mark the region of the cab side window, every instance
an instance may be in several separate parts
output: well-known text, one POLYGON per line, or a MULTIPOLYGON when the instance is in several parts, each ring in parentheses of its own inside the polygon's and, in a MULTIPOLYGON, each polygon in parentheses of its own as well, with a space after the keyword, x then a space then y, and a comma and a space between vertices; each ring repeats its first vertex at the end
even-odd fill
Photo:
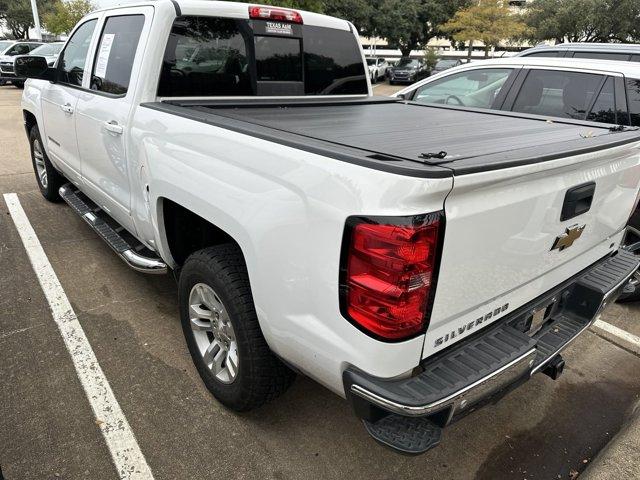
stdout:
POLYGON ((615 104, 614 81, 613 77, 609 77, 603 86, 591 110, 587 116, 587 120, 592 121, 615 124, 617 121, 615 104))
MULTIPOLYGON (((518 112, 584 120, 593 99, 603 82, 603 76, 596 74, 548 70, 539 70, 533 69, 528 74, 516 98, 512 110, 518 112)), ((601 106, 603 112, 605 107, 601 106)))
POLYGON ((133 65, 140 37, 145 21, 144 15, 124 15, 107 17, 99 40, 92 70, 90 86, 91 90, 103 92, 115 95, 125 95, 128 89, 133 65))
POLYGON ((97 19, 92 19, 81 25, 75 32, 69 40, 65 48, 61 53, 58 60, 58 80, 60 83, 78 86, 82 86, 83 74, 89 48, 92 37, 97 24, 97 19))
POLYGON ((473 107, 478 108, 491 108, 503 85, 511 73, 513 69, 503 68, 477 69, 453 74, 426 84, 416 90, 413 100, 420 103, 431 103, 473 107))

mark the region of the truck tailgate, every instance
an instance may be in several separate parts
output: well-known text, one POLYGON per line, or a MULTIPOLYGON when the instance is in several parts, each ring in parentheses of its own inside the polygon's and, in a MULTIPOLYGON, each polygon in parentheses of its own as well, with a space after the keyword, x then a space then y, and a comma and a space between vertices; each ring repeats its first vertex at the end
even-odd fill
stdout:
POLYGON ((581 271, 616 248, 638 192, 640 179, 640 144, 636 142, 607 149, 549 161, 543 164, 530 164, 512 168, 454 176, 454 188, 445 201, 446 228, 436 294, 423 354, 427 357, 471 334, 488 324, 508 314, 581 271), (568 198, 568 202, 584 202, 568 205, 564 213, 573 217, 561 220, 567 192, 581 186, 576 195, 585 194, 582 199, 568 198), (592 194, 591 206, 585 213, 575 214, 586 207, 590 190, 592 194))

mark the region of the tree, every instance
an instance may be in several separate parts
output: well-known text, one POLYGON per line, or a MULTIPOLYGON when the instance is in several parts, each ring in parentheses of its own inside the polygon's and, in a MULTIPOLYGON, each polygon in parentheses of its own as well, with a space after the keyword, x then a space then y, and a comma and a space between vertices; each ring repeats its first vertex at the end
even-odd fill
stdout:
POLYGON ((559 44, 565 41, 578 42, 631 42, 640 40, 640 0, 533 0, 527 7, 523 18, 529 27, 528 37, 533 41, 554 40, 559 44))
POLYGON ((346 19, 352 22, 360 34, 367 36, 375 36, 375 30, 376 6, 379 0, 325 0, 323 3, 323 8, 318 12, 333 16, 346 19))
POLYGON ((437 53, 436 49, 431 47, 428 47, 425 52, 424 60, 426 64, 429 71, 430 71, 434 68, 437 63, 439 59, 439 55, 437 53))
MULTIPOLYGON (((12 37, 19 39, 28 38, 28 32, 34 25, 30 0, 0 0, 0 21, 4 22, 6 29, 10 32, 12 37)), ((41 13, 49 11, 53 2, 52 0, 37 0, 38 9, 41 13)))
POLYGON ((444 34, 439 26, 447 22, 459 8, 467 6, 470 0, 378 0, 373 3, 373 16, 371 28, 377 36, 385 38, 389 44, 397 46, 401 51, 403 56, 408 56, 411 51, 422 46, 426 46, 430 39, 444 34))
POLYGON ((46 29, 52 34, 57 35, 69 33, 78 22, 83 17, 95 9, 95 6, 88 0, 69 0, 67 1, 57 1, 54 5, 52 10, 43 16, 43 23, 46 29))
POLYGON ((496 46, 502 41, 523 36, 527 28, 517 15, 513 13, 506 2, 502 0, 480 0, 478 3, 458 11, 451 20, 441 27, 443 31, 451 33, 453 38, 457 41, 469 42, 469 58, 471 55, 473 42, 478 39, 484 43, 485 51, 485 57, 488 57, 489 49, 496 46))

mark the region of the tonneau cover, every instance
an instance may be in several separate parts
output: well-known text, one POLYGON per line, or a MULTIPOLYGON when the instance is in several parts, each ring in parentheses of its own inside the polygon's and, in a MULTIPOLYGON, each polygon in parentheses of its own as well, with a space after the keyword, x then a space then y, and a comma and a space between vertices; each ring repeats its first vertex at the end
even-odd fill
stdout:
POLYGON ((325 103, 298 101, 262 101, 244 104, 240 103, 195 101, 167 102, 174 106, 198 112, 198 116, 209 113, 214 124, 220 125, 221 116, 228 119, 237 127, 241 123, 250 135, 251 126, 259 127, 262 134, 268 128, 272 133, 272 140, 285 142, 289 134, 305 139, 324 142, 373 154, 365 156, 384 162, 403 161, 418 162, 424 166, 443 167, 457 175, 501 168, 578 154, 640 139, 640 132, 632 128, 614 131, 608 125, 568 120, 548 119, 544 117, 505 112, 419 104, 391 99, 374 98, 361 101, 325 103))

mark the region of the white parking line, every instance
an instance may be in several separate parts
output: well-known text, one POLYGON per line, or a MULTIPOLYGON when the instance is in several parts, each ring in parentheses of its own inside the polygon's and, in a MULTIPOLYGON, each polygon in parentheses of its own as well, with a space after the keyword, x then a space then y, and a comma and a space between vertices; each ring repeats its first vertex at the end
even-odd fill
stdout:
POLYGON ((15 193, 4 194, 4 199, 28 255, 29 259, 50 307, 52 314, 71 357, 78 377, 82 385, 117 469, 120 479, 137 480, 153 480, 153 475, 144 456, 103 372, 73 309, 15 193))
POLYGON ((603 321, 599 318, 594 322, 593 327, 605 336, 619 345, 630 350, 639 355, 640 355, 640 337, 637 336, 615 326, 603 321))

